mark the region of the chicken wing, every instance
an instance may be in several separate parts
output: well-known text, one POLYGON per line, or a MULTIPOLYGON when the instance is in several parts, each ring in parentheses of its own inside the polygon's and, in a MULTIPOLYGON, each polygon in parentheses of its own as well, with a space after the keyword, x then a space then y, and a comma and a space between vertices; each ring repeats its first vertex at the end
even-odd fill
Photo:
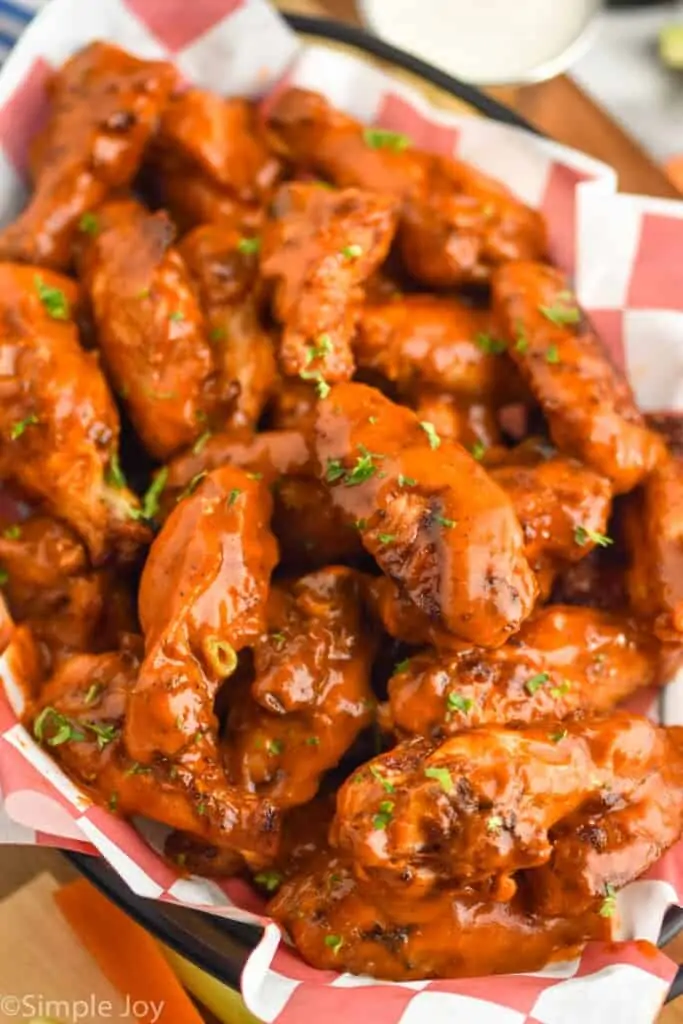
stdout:
POLYGON ((260 321, 255 290, 258 271, 257 239, 242 237, 239 232, 221 224, 206 224, 197 228, 184 238, 178 248, 197 289, 202 309, 206 316, 209 340, 213 343, 218 374, 217 387, 220 397, 230 411, 224 426, 255 426, 276 386, 277 376, 273 338, 260 321))
POLYGON ((119 421, 115 406, 95 357, 81 349, 72 313, 78 292, 72 281, 60 275, 27 266, 0 264, 0 457, 0 479, 14 482, 82 537, 93 563, 99 564, 112 555, 123 561, 132 559, 150 535, 142 521, 137 499, 125 486, 118 468, 119 421))
POLYGON ((486 450, 501 443, 502 436, 495 408, 491 405, 479 403, 468 403, 451 394, 425 389, 418 389, 409 403, 414 410, 420 421, 428 421, 433 425, 439 437, 445 440, 458 442, 480 460, 486 450))
POLYGON ((127 185, 134 177, 148 141, 156 127, 162 108, 179 80, 175 68, 167 62, 141 60, 107 43, 94 42, 73 56, 54 76, 49 87, 50 110, 48 122, 34 144, 31 163, 34 191, 28 206, 16 221, 0 233, 1 258, 65 269, 71 262, 73 242, 80 226, 87 233, 94 223, 89 213, 110 193, 127 185))
POLYGON ((640 716, 615 713, 608 717, 545 722, 515 730, 492 726, 458 733, 437 748, 423 739, 408 741, 358 769, 340 788, 330 838, 343 854, 351 858, 356 876, 369 882, 377 893, 386 890, 417 897, 440 887, 457 891, 474 884, 498 899, 510 899, 516 890, 514 872, 547 864, 553 853, 551 830, 588 801, 609 790, 616 802, 634 800, 657 759, 667 755, 667 733, 640 716))
POLYGON ((253 646, 255 678, 250 691, 244 689, 231 704, 223 750, 229 774, 236 783, 284 808, 312 800, 324 772, 335 766, 362 730, 372 722, 375 703, 369 683, 375 644, 363 620, 358 574, 347 568, 331 567, 301 578, 287 588, 278 587, 271 590, 268 609, 268 631, 253 646))
POLYGON ((264 279, 272 287, 272 305, 275 319, 284 326, 279 355, 283 371, 290 376, 303 375, 304 379, 343 380, 350 378, 354 369, 351 341, 357 320, 363 282, 375 271, 387 254, 396 226, 395 205, 391 199, 355 189, 329 191, 315 184, 289 183, 279 189, 271 206, 270 217, 264 229, 260 268, 264 279))
POLYGON ((136 202, 127 200, 108 203, 98 212, 98 233, 88 237, 80 259, 81 274, 92 305, 99 345, 110 376, 146 449, 156 458, 165 459, 197 439, 220 412, 217 389, 218 371, 206 324, 195 295, 184 262, 172 244, 173 228, 165 213, 150 214, 136 202))
POLYGON ((500 267, 492 277, 493 300, 501 331, 508 342, 508 349, 547 418, 552 438, 560 452, 577 458, 587 466, 609 479, 615 493, 630 491, 665 457, 665 444, 659 435, 647 428, 626 379, 614 366, 596 334, 585 320, 561 272, 546 265, 520 262, 500 267))
POLYGON ((462 649, 451 652, 426 651, 399 664, 389 683, 389 703, 382 708, 382 725, 402 736, 419 735, 438 741, 465 728, 494 724, 501 725, 532 722, 544 718, 560 720, 578 711, 606 711, 641 687, 667 682, 662 673, 659 642, 626 616, 577 607, 547 606, 535 613, 503 647, 487 651, 462 645, 462 649))
POLYGON ((296 378, 281 378, 273 398, 270 410, 270 419, 272 428, 276 430, 292 430, 306 431, 310 429, 315 419, 315 408, 317 400, 316 389, 314 383, 300 380, 296 378))
POLYGON ((498 646, 521 625, 532 609, 538 588, 524 555, 522 534, 510 501, 474 458, 456 443, 442 442, 430 423, 420 423, 414 413, 389 401, 375 390, 358 384, 339 384, 319 406, 314 439, 318 477, 327 483, 333 502, 357 528, 365 548, 431 624, 483 646, 498 646))
POLYGON ((540 970, 551 959, 572 959, 589 939, 609 940, 613 929, 609 919, 594 911, 566 918, 540 917, 520 896, 509 902, 485 901, 473 894, 456 896, 447 892, 414 903, 388 900, 357 879, 348 861, 325 849, 304 863, 300 871, 284 881, 266 911, 288 930, 305 961, 321 970, 343 972, 396 981, 421 980, 430 978, 475 977, 540 970))
POLYGON ((366 127, 330 105, 321 95, 294 87, 280 94, 269 111, 268 124, 275 140, 286 156, 344 188, 355 187, 387 194, 401 203, 400 247, 406 267, 417 280, 434 287, 451 287, 465 282, 487 280, 493 267, 506 260, 542 259, 546 249, 546 234, 541 216, 515 198, 507 188, 462 161, 413 150, 407 137, 379 129, 366 127))
POLYGON ((623 519, 624 533, 630 564, 626 574, 626 581, 630 603, 635 613, 652 624, 656 632, 662 639, 681 642, 683 638, 683 457, 672 456, 656 469, 645 481, 642 491, 629 497, 623 519))
POLYGON ((106 803, 110 811, 126 816, 141 814, 233 850, 249 859, 256 866, 274 854, 277 840, 275 811, 269 805, 251 795, 204 777, 199 769, 199 756, 188 753, 180 763, 159 759, 143 765, 129 756, 123 738, 128 704, 135 687, 140 663, 138 653, 134 648, 125 651, 94 655, 79 655, 66 662, 47 684, 31 717, 34 736, 47 745, 69 774, 96 798, 106 803))

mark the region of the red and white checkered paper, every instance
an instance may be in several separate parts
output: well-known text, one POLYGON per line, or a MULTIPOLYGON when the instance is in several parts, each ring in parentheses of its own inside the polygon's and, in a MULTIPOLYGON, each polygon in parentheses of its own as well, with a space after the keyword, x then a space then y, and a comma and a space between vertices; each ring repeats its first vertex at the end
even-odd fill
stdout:
MULTIPOLYGON (((0 74, 0 221, 16 215, 25 198, 24 173, 27 143, 45 113, 44 81, 49 71, 90 40, 106 37, 142 56, 172 58, 188 80, 227 94, 265 95, 292 82, 324 92, 334 103, 367 122, 408 133, 418 147, 457 154, 506 181, 525 201, 542 209, 549 222, 554 260, 573 275, 578 293, 615 358, 627 370, 644 411, 683 411, 683 203, 617 194, 614 172, 588 157, 525 132, 479 118, 444 114, 384 73, 350 57, 318 46, 303 47, 264 0, 52 0, 28 29, 0 74)), ((128 823, 91 804, 17 722, 21 704, 15 644, 0 659, 4 693, 0 692, 0 842, 40 844, 100 853, 139 895, 183 904, 231 919, 266 924, 264 935, 242 974, 242 991, 248 1007, 264 1021, 292 1024, 317 1016, 330 1024, 344 1024, 350 1016, 376 1024, 572 1024, 600 1024, 609 1019, 625 1024, 652 1022, 675 971, 675 965, 652 947, 668 905, 683 902, 683 843, 669 852, 646 876, 619 893, 619 942, 589 944, 580 958, 533 974, 461 980, 392 983, 309 968, 282 939, 278 928, 262 916, 263 903, 244 882, 182 878, 156 853, 164 830, 149 821, 128 823)), ((683 723, 683 677, 658 698, 653 691, 638 695, 634 708, 670 723, 683 723)))

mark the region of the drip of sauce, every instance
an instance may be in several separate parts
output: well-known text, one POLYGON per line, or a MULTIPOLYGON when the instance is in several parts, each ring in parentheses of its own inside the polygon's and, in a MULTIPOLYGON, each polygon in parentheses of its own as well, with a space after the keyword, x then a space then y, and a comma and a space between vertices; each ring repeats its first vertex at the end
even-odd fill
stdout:
POLYGON ((482 84, 511 83, 551 76, 566 68, 587 39, 586 30, 599 6, 597 0, 524 0, 513 2, 506 0, 444 0, 361 0, 360 8, 371 29, 384 39, 469 82, 482 84))

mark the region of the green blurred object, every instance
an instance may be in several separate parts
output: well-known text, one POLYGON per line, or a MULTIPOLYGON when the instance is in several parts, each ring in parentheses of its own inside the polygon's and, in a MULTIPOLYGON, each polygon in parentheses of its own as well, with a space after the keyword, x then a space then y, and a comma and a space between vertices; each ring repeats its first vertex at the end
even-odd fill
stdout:
POLYGON ((661 28, 659 39, 660 56, 662 61, 667 67, 678 70, 683 70, 683 23, 677 24, 670 24, 661 28))
POLYGON ((224 1024, 260 1024, 259 1020, 249 1012, 239 994, 186 960, 164 945, 160 944, 161 949, 179 980, 192 996, 224 1024))

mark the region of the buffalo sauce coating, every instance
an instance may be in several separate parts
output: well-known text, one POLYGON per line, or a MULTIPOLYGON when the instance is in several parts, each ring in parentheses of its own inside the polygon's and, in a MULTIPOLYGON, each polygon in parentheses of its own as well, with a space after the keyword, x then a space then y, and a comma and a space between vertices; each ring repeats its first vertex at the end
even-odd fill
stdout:
POLYGON ((557 572, 564 564, 579 561, 595 547, 596 539, 606 538, 608 521, 611 510, 611 489, 608 480, 575 460, 559 456, 540 458, 536 465, 514 463, 514 449, 510 465, 500 465, 489 470, 492 477, 510 497, 524 533, 526 556, 537 577, 541 594, 547 598, 557 572))
POLYGON ((626 574, 626 582, 630 603, 635 613, 651 623, 659 636, 666 640, 680 641, 683 634, 683 457, 672 456, 650 474, 639 493, 629 497, 623 520, 625 538, 630 564, 626 574))
POLYGON ((502 437, 496 409, 493 405, 476 402, 471 403, 454 395, 425 388, 417 388, 413 394, 408 404, 413 408, 419 420, 431 422, 438 435, 445 440, 457 441, 470 451, 476 458, 480 458, 483 452, 490 447, 501 443, 502 437))
POLYGON ((295 87, 280 94, 269 110, 268 124, 275 141, 289 159, 322 175, 342 187, 356 187, 383 193, 401 202, 402 209, 399 242, 408 271, 421 282, 441 289, 465 282, 487 280, 493 266, 508 259, 541 259, 547 247, 542 217, 515 198, 507 188, 462 161, 413 150, 405 137, 368 128, 332 107, 321 95, 295 87))
POLYGON ((30 716, 36 738, 47 743, 66 771, 112 811, 127 816, 142 813, 174 828, 185 830, 199 837, 238 850, 257 861, 274 853, 276 838, 272 808, 246 793, 234 791, 206 759, 202 763, 188 755, 176 763, 161 759, 145 766, 129 756, 123 736, 128 704, 135 686, 140 664, 138 644, 133 641, 126 650, 97 655, 77 655, 64 664, 48 682, 30 716), (202 791, 201 782, 211 787, 208 793, 202 791))
POLYGON ((437 740, 466 728, 492 724, 527 723, 546 718, 559 720, 578 711, 606 711, 640 688, 665 681, 659 675, 659 642, 625 615, 578 607, 548 606, 537 611, 503 647, 490 651, 469 647, 448 653, 430 649, 400 664, 389 683, 389 703, 383 710, 384 725, 403 735, 420 735, 437 740))
POLYGON ((335 766, 363 728, 371 723, 375 704, 369 680, 375 646, 364 620, 358 578, 353 569, 332 566, 293 582, 289 587, 273 587, 268 604, 268 631, 253 645, 254 681, 231 701, 223 754, 233 781, 283 807, 308 802, 317 791, 322 773, 335 766))
POLYGON ((583 318, 561 272, 543 264, 521 262, 500 267, 492 278, 493 301, 500 328, 509 343, 508 350, 545 414, 553 441, 561 452, 578 458, 587 466, 609 479, 616 494, 631 490, 664 458, 665 448, 663 440, 646 426, 625 377, 612 363, 600 340, 583 318))
POLYGON ((324 848, 304 862, 299 872, 284 881, 266 912, 286 927, 306 961, 319 969, 337 972, 342 971, 389 980, 464 977, 537 970, 553 959, 571 959, 588 939, 608 939, 611 934, 611 921, 593 911, 569 918, 540 917, 519 896, 508 902, 483 900, 474 893, 459 895, 443 892, 413 903, 387 895, 358 880, 349 861, 324 848))
POLYGON ((327 483, 333 500, 357 526, 362 542, 386 575, 395 580, 416 608, 442 629, 483 646, 499 646, 530 613, 536 594, 536 582, 523 553, 523 538, 510 501, 476 461, 458 444, 440 441, 430 424, 421 424, 412 412, 391 402, 374 389, 359 384, 339 384, 318 407, 315 437, 318 476, 327 483))
POLYGON ((0 234, 0 253, 6 258, 63 269, 70 264, 72 244, 80 223, 87 232, 91 224, 80 219, 102 202, 109 193, 128 184, 137 172, 146 144, 155 128, 162 108, 179 79, 172 65, 164 62, 141 60, 109 44, 96 41, 74 55, 52 79, 49 89, 50 109, 48 122, 33 144, 31 163, 34 192, 26 210, 0 234))
POLYGON ((177 250, 172 247, 173 229, 165 213, 151 214, 133 200, 110 202, 98 211, 98 230, 84 245, 80 265, 83 282, 91 302, 98 342, 109 374, 147 451, 156 458, 165 459, 200 437, 217 403, 216 383, 217 369, 205 322, 184 263, 177 250))
POLYGON ((357 877, 367 879, 379 892, 383 887, 406 896, 419 895, 447 885, 453 889, 475 884, 501 899, 511 898, 517 888, 513 873, 547 864, 553 852, 551 829, 586 803, 608 789, 618 802, 634 799, 651 768, 643 752, 657 747, 660 730, 643 717, 616 712, 610 716, 559 722, 552 720, 517 729, 489 726, 460 732, 437 747, 421 738, 407 741, 356 770, 339 791, 331 842, 352 859, 357 877))
POLYGON ((197 289, 201 306, 206 316, 209 341, 212 345, 218 373, 217 388, 219 394, 230 410, 229 419, 221 424, 227 426, 255 426, 276 385, 277 375, 273 341, 270 333, 260 321, 255 290, 258 268, 257 239, 244 239, 236 229, 224 225, 206 224, 197 228, 184 238, 178 248, 197 289))
POLYGON ((78 292, 72 281, 58 274, 27 266, 0 263, 0 478, 15 482, 31 496, 44 502, 47 509, 66 523, 83 539, 93 563, 100 563, 113 554, 124 560, 133 556, 148 537, 147 528, 134 518, 139 505, 130 490, 109 483, 112 461, 118 456, 119 422, 116 408, 95 357, 81 348, 72 315, 78 292))
POLYGON ((362 294, 361 285, 386 257, 395 229, 395 205, 390 198, 354 189, 339 192, 322 188, 318 184, 288 183, 279 189, 271 206, 269 219, 264 229, 260 268, 263 279, 272 286, 272 305, 275 318, 283 327, 279 356, 283 371, 291 377, 301 374, 333 381, 350 379, 355 367, 351 345, 362 294))
POLYGON ((260 130, 255 105, 241 98, 225 98, 198 88, 190 88, 172 98, 165 108, 150 157, 155 181, 165 205, 182 228, 188 229, 206 222, 239 223, 255 226, 262 208, 282 172, 281 162, 269 149, 260 130))
POLYGON ((552 832, 553 850, 548 864, 528 874, 528 882, 535 905, 543 915, 560 914, 570 916, 579 914, 640 876, 671 846, 680 838, 683 828, 683 735, 679 729, 661 729, 633 752, 642 762, 642 781, 626 803, 608 787, 594 799, 558 825, 552 832))
POLYGON ((199 749, 204 741, 215 744, 216 721, 212 705, 218 686, 237 668, 237 652, 254 641, 266 628, 266 604, 271 572, 277 560, 277 547, 268 527, 272 503, 267 487, 235 468, 225 466, 203 477, 196 489, 175 507, 152 546, 140 581, 139 614, 145 641, 145 658, 131 699, 126 724, 126 742, 133 757, 146 762, 158 753, 172 757, 191 742, 199 749))
POLYGON ((116 576, 108 569, 92 570, 84 546, 65 525, 58 521, 38 514, 5 529, 0 536, 0 563, 8 577, 2 589, 14 620, 28 625, 39 646, 43 675, 76 652, 107 650, 117 646, 119 633, 135 629, 132 597, 125 579, 116 576))

